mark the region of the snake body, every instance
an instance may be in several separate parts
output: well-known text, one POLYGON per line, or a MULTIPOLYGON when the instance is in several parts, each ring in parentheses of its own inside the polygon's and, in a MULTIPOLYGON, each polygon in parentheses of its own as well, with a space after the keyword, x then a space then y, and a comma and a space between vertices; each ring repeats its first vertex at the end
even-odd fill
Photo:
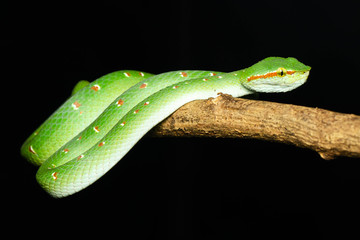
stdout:
POLYGON ((111 73, 100 78, 91 83, 81 82, 75 87, 73 95, 61 106, 26 140, 21 149, 22 155, 32 163, 40 166, 36 178, 40 185, 51 195, 55 197, 64 197, 84 189, 102 176, 116 164, 149 130, 184 104, 194 100, 215 97, 220 93, 225 93, 237 97, 257 92, 282 92, 289 91, 303 84, 309 75, 310 68, 293 58, 269 57, 245 69, 229 73, 209 71, 176 71, 155 75, 143 72, 130 70, 111 73))

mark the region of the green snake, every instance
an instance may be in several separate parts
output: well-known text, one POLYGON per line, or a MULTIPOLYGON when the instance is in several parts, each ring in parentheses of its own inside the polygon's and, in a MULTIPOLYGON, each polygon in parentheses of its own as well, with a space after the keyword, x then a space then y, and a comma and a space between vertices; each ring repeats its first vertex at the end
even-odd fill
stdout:
POLYGON ((305 83, 310 71, 310 67, 303 64, 294 58, 269 57, 249 67, 241 70, 228 73, 209 71, 186 70, 169 72, 156 75, 135 70, 117 71, 103 76, 91 83, 84 81, 78 82, 73 91, 73 95, 50 116, 25 142, 21 148, 21 153, 29 162, 40 166, 36 175, 37 182, 53 197, 64 197, 75 193, 85 188, 97 180, 113 167, 148 131, 184 104, 194 100, 215 97, 222 93, 238 97, 257 92, 284 92, 292 90, 305 83))

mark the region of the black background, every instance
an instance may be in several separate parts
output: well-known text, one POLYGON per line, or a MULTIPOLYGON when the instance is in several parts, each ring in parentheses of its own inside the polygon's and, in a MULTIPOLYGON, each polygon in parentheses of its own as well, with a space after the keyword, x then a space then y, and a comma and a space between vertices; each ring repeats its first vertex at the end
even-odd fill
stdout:
POLYGON ((308 83, 293 92, 281 94, 260 94, 260 100, 288 103, 360 115, 359 100, 359 9, 357 1, 162 1, 137 1, 130 1, 16 2, 5 2, 3 38, 4 55, 3 106, 9 117, 2 119, 7 138, 3 144, 3 165, 1 175, 2 216, 5 220, 4 231, 18 225, 19 231, 10 231, 14 235, 27 234, 31 236, 64 237, 69 235, 86 237, 97 236, 127 239, 141 238, 176 239, 256 239, 264 238, 295 239, 314 237, 321 239, 333 237, 347 239, 359 237, 360 198, 359 194, 359 159, 340 158, 332 161, 322 160, 316 152, 275 143, 251 140, 225 139, 157 139, 145 137, 107 174, 87 189, 65 199, 53 199, 38 186, 35 179, 36 168, 21 158, 19 150, 22 143, 70 94, 75 83, 82 79, 93 80, 109 72, 124 69, 133 69, 156 73, 184 69, 231 71, 246 67, 268 56, 295 57, 312 68, 308 83))

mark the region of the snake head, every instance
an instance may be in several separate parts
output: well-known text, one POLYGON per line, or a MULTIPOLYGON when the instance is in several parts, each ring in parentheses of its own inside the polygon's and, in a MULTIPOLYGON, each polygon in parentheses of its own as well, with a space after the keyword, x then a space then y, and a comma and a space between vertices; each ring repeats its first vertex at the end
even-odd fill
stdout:
POLYGON ((290 91, 300 86, 305 83, 309 74, 311 67, 305 65, 294 58, 269 57, 261 61, 246 69, 242 70, 242 82, 243 86, 252 91, 257 92, 285 92, 290 91))

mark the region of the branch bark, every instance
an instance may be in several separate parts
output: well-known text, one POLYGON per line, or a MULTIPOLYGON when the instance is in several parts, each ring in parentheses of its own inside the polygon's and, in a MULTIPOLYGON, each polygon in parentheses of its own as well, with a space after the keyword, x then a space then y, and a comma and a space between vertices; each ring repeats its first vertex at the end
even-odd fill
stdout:
POLYGON ((222 95, 218 97, 205 100, 199 100, 188 103, 179 109, 153 129, 150 134, 151 136, 162 137, 211 137, 234 138, 252 138, 279 142, 295 145, 299 147, 311 149, 319 153, 322 158, 328 160, 341 156, 360 158, 360 116, 349 114, 338 113, 322 109, 269 102, 235 98, 228 95, 222 95))

